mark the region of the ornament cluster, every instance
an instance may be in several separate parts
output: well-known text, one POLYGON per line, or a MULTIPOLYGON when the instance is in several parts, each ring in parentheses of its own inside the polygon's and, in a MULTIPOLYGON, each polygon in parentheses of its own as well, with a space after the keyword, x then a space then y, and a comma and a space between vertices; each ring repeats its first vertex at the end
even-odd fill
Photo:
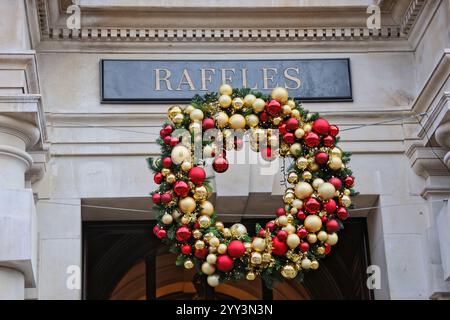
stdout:
POLYGON ((176 263, 188 269, 197 268, 198 272, 205 274, 209 285, 216 286, 225 280, 245 278, 251 281, 260 275, 269 284, 275 279, 303 279, 304 273, 319 268, 319 260, 327 255, 338 241, 338 232, 349 215, 348 210, 352 205, 354 178, 347 166, 349 155, 337 147, 339 129, 324 119, 303 109, 297 101, 290 100, 286 88, 275 88, 270 96, 246 89, 233 89, 228 85, 222 85, 218 94, 211 93, 202 97, 196 96, 188 107, 172 106, 167 113, 169 121, 160 131, 161 158, 149 159, 149 165, 154 172, 154 182, 160 187, 152 193, 152 200, 158 212, 158 221, 153 231, 156 236, 171 245, 170 250, 178 254, 176 263), (212 158, 212 168, 219 173, 225 172, 229 166, 226 154, 229 149, 241 150, 244 140, 230 134, 230 130, 247 130, 251 149, 260 153, 265 160, 270 161, 278 157, 291 157, 293 164, 286 173, 287 187, 283 196, 283 205, 276 210, 274 219, 263 226, 256 225, 256 237, 250 237, 245 226, 238 223, 228 227, 218 220, 213 204, 208 200, 212 192, 203 166, 205 158, 212 158), (196 133, 215 128, 220 129, 220 145, 215 141, 202 142, 201 158, 197 159, 194 154, 191 140, 195 140, 196 133), (187 137, 177 136, 174 132, 182 128, 192 133, 187 137))

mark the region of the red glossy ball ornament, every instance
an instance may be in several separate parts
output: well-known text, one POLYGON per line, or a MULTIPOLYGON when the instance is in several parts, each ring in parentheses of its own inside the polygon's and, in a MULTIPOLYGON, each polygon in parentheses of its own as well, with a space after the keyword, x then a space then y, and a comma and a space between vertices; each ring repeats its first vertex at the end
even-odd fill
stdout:
POLYGON ((273 150, 269 147, 266 147, 261 150, 261 155, 264 160, 268 161, 272 161, 276 158, 275 157, 273 150))
POLYGON ((170 193, 165 193, 161 195, 161 201, 165 204, 169 203, 172 199, 172 197, 170 193))
POLYGON ((152 195, 152 200, 154 204, 159 204, 161 201, 161 195, 158 193, 156 193, 152 195))
POLYGON ((154 179, 153 179, 156 184, 161 184, 164 178, 164 176, 159 172, 154 175, 154 179))
POLYGON ((244 245, 241 241, 237 240, 234 240, 230 242, 227 248, 228 255, 234 258, 238 258, 242 257, 245 254, 246 250, 246 249, 244 245))
POLYGON ((190 254, 191 250, 191 246, 187 244, 185 246, 184 244, 181 248, 182 253, 185 255, 186 255, 190 254))
POLYGON ((166 135, 165 131, 163 130, 165 129, 161 129, 159 132, 161 138, 164 138, 166 135))
POLYGON ((305 137, 304 139, 304 143, 309 147, 315 147, 319 145, 320 144, 320 140, 318 135, 317 134, 313 132, 309 132, 305 137))
POLYGON ((331 199, 325 203, 324 206, 325 211, 329 214, 333 214, 336 210, 337 209, 337 205, 335 201, 332 199, 331 199))
POLYGON ((301 242, 300 245, 300 250, 303 252, 308 252, 310 247, 308 242, 301 242))
POLYGON ((241 150, 243 146, 243 140, 239 138, 235 137, 234 140, 234 149, 237 151, 241 150))
POLYGON ((308 231, 306 229, 302 228, 297 231, 297 235, 301 238, 306 238, 308 234, 308 231))
POLYGON ((330 253, 331 251, 331 245, 330 245, 327 243, 324 244, 325 250, 324 254, 326 255, 330 253))
POLYGON ((191 232, 189 228, 185 226, 182 226, 178 228, 175 235, 176 239, 180 242, 187 242, 191 236, 191 232))
POLYGON ((196 249, 195 252, 195 257, 200 258, 198 259, 204 260, 206 257, 209 251, 208 252, 208 248, 204 247, 206 248, 200 249, 196 249))
POLYGON ((259 237, 264 238, 265 236, 265 230, 261 228, 258 234, 259 237))
POLYGON ((202 127, 204 131, 211 129, 213 129, 215 127, 215 123, 213 119, 209 118, 205 118, 207 119, 204 119, 202 123, 202 127))
POLYGON ((172 160, 171 157, 165 157, 163 160, 163 167, 166 168, 171 168, 172 164, 172 160))
POLYGON ((273 238, 272 239, 272 252, 274 255, 281 256, 285 255, 287 251, 287 246, 285 242, 281 241, 276 237, 275 237, 273 238))
POLYGON ((215 159, 214 160, 212 165, 214 170, 215 171, 219 173, 222 173, 228 170, 229 166, 228 160, 224 157, 218 157, 215 159))
POLYGON ((349 217, 349 214, 346 208, 344 207, 339 207, 337 211, 336 215, 340 218, 338 219, 345 220, 349 217))
POLYGON ((297 214, 297 218, 300 220, 304 220, 306 218, 306 214, 301 210, 299 210, 297 214))
POLYGON ((339 128, 335 125, 330 125, 329 132, 330 135, 333 136, 333 137, 338 135, 339 133, 339 128))
POLYGON ((285 123, 282 123, 282 124, 278 126, 279 134, 283 136, 284 135, 287 133, 287 128, 285 123))
POLYGON ((177 181, 174 186, 173 189, 175 193, 178 197, 186 197, 188 194, 190 189, 187 183, 183 181, 177 181))
POLYGON ((321 205, 319 201, 317 199, 313 198, 309 198, 306 202, 305 205, 305 209, 308 213, 315 214, 320 211, 321 207, 321 205))
POLYGON ((291 131, 295 131, 299 126, 299 122, 298 120, 294 118, 289 118, 291 119, 287 120, 286 125, 287 130, 291 131))
POLYGON ((165 135, 168 135, 172 133, 173 131, 173 127, 170 125, 168 125, 164 127, 163 130, 165 135))
POLYGON ((177 145, 179 143, 179 139, 176 137, 172 137, 170 141, 170 145, 173 147, 177 145))
POLYGON ((160 240, 161 239, 165 238, 167 235, 167 231, 163 229, 160 229, 159 231, 158 229, 157 236, 160 240))
POLYGON ((194 184, 198 186, 202 185, 205 180, 206 176, 206 174, 203 168, 199 167, 193 167, 189 172, 189 178, 194 184))
POLYGON ((352 187, 354 184, 354 177, 350 176, 347 176, 344 181, 347 188, 348 187, 352 187))
POLYGON ((171 141, 172 137, 171 139, 171 136, 165 136, 163 140, 165 144, 170 145, 171 141))
POLYGON ((295 141, 295 137, 293 133, 286 133, 283 137, 283 139, 286 143, 291 144, 293 144, 295 141))
POLYGON ((277 235, 276 235, 278 239, 279 240, 285 242, 287 238, 288 234, 286 231, 282 230, 281 230, 279 231, 278 231, 277 235))
POLYGON ((315 156, 315 162, 320 165, 323 165, 327 163, 329 158, 328 154, 327 154, 324 152, 318 152, 315 156))
POLYGON ((315 120, 312 127, 312 130, 317 133, 321 135, 326 135, 329 133, 330 125, 327 120, 323 119, 324 118, 320 118, 316 120, 315 120))
POLYGON ((342 187, 342 182, 339 178, 335 177, 331 177, 333 178, 330 178, 328 182, 332 184, 334 186, 336 190, 340 190, 342 187))
POLYGON ((326 223, 326 227, 327 231, 331 233, 336 232, 339 230, 339 224, 336 220, 332 219, 334 220, 330 220, 326 223))
POLYGON ((234 262, 232 258, 227 255, 219 255, 217 258, 216 262, 216 266, 218 270, 224 272, 228 272, 232 270, 234 265, 234 262))
POLYGON ((276 216, 278 216, 278 217, 286 214, 286 210, 285 209, 280 207, 280 209, 279 207, 276 211, 276 216))
POLYGON ((334 144, 334 138, 331 136, 329 135, 323 138, 323 145, 326 147, 332 147, 334 144))
POLYGON ((268 120, 268 114, 266 112, 262 112, 259 117, 261 123, 262 122, 267 122, 268 120))
POLYGON ((277 101, 275 100, 271 100, 266 106, 266 110, 271 116, 275 116, 276 115, 280 112, 282 108, 281 104, 277 101))
POLYGON ((321 217, 322 224, 324 224, 328 221, 328 217, 325 215, 321 217))
POLYGON ((273 231, 275 227, 275 223, 272 221, 270 221, 266 223, 265 228, 266 229, 267 229, 272 232, 273 231))
POLYGON ((157 233, 160 229, 161 228, 157 225, 155 225, 153 229, 154 236, 155 235, 157 235, 157 233))

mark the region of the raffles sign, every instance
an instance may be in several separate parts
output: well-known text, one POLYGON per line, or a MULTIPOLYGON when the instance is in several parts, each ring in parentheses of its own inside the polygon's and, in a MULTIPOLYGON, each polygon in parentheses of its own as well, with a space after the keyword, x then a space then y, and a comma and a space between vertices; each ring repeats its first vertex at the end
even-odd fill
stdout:
POLYGON ((222 83, 229 83, 233 88, 247 87, 259 91, 270 93, 272 89, 278 86, 283 86, 289 90, 290 95, 304 101, 352 101, 352 95, 349 59, 310 59, 306 60, 159 60, 101 60, 102 96, 102 103, 111 103, 187 102, 195 95, 217 90, 222 83))

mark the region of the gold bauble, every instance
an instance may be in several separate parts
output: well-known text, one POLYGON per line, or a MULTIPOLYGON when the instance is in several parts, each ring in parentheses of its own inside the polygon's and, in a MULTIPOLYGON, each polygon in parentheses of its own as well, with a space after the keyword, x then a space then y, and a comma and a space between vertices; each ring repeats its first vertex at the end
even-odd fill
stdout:
POLYGON ((259 123, 259 119, 256 115, 252 114, 245 117, 246 121, 251 128, 256 127, 259 123))
POLYGON ((228 115, 224 112, 219 112, 216 116, 215 118, 217 125, 219 128, 223 128, 227 126, 229 119, 228 115))
POLYGON ((312 173, 308 171, 304 171, 302 174, 302 178, 307 181, 311 180, 312 178, 312 173))
POLYGON ((176 145, 172 150, 171 154, 171 158, 174 164, 178 165, 182 163, 184 161, 190 161, 191 157, 191 153, 190 152, 186 147, 181 145, 176 145))
POLYGON ((251 264, 256 265, 260 265, 262 262, 262 258, 261 253, 257 252, 253 252, 251 255, 251 256, 250 260, 251 264))
POLYGON ((303 125, 303 129, 305 133, 308 133, 312 131, 312 125, 308 123, 307 123, 303 125))
POLYGON ((298 169, 303 170, 307 168, 308 164, 308 160, 305 157, 301 157, 296 160, 296 165, 298 169))
POLYGON ((300 199, 302 200, 307 198, 311 196, 314 190, 310 184, 306 182, 299 182, 295 187, 295 196, 300 199))
POLYGON ((232 100, 232 105, 234 109, 239 110, 244 106, 244 102, 241 98, 237 97, 232 100))
POLYGON ((299 111, 300 110, 295 109, 293 111, 292 109, 291 116, 292 117, 296 119, 299 120, 301 119, 301 115, 299 111))
POLYGON ((247 107, 252 107, 253 103, 255 102, 256 98, 253 94, 249 94, 244 97, 244 105, 247 107))
POLYGON ((300 243, 300 239, 298 235, 294 233, 293 234, 289 234, 286 240, 286 244, 288 245, 290 249, 295 249, 300 243))
POLYGON ((174 174, 169 174, 166 178, 167 183, 172 184, 176 182, 176 178, 174 174))
POLYGON ((189 161, 183 161, 181 165, 181 167, 182 171, 186 171, 185 172, 189 171, 192 167, 192 163, 189 161))
POLYGON ((217 274, 212 274, 214 275, 209 275, 207 278, 207 282, 209 286, 213 287, 217 287, 220 283, 220 276, 217 274))
MULTIPOLYGON (((289 234, 295 233, 296 231, 295 225, 294 227, 291 223, 288 223, 284 228, 283 226, 283 230, 287 232, 289 234)), ((298 209, 292 208, 296 210, 298 209)))
POLYGON ((269 253, 266 252, 262 254, 262 259, 263 263, 269 263, 272 259, 272 255, 269 253))
POLYGON ((285 204, 289 204, 293 202, 295 198, 295 195, 293 193, 287 192, 289 193, 285 193, 284 197, 283 195, 283 200, 285 204))
POLYGON ((205 186, 195 187, 194 196, 193 194, 194 199, 198 201, 201 200, 205 200, 207 198, 208 194, 207 190, 205 186))
POLYGON ((299 199, 295 199, 292 203, 292 206, 297 209, 301 209, 303 206, 303 201, 299 199))
POLYGON ((199 250, 203 249, 204 247, 205 249, 205 244, 203 240, 197 240, 194 245, 195 248, 199 250))
POLYGON ((197 109, 194 107, 195 106, 189 105, 182 111, 186 114, 190 114, 193 110, 197 109))
POLYGON ((328 235, 328 238, 326 242, 327 243, 332 246, 336 244, 338 241, 338 235, 335 233, 333 233, 328 235))
POLYGON ((288 175, 287 179, 290 184, 296 184, 298 181, 298 176, 296 172, 290 172, 288 175))
POLYGON ((203 235, 201 231, 197 229, 193 231, 193 237, 196 239, 200 239, 203 235))
POLYGON ((334 147, 331 151, 331 156, 335 156, 341 158, 342 158, 342 152, 338 147, 334 147))
POLYGON ((297 276, 298 272, 294 266, 290 264, 286 264, 288 265, 283 266, 281 270, 281 273, 283 277, 289 279, 293 279, 297 276))
POLYGON ((184 225, 186 225, 190 223, 190 219, 188 217, 184 216, 181 218, 181 223, 184 225))
POLYGON ((296 215, 298 213, 298 209, 294 207, 292 207, 289 211, 291 214, 296 215))
POLYGON ((341 158, 334 156, 332 156, 329 161, 328 164, 329 167, 333 170, 340 170, 343 164, 341 158))
POLYGON ((232 94, 233 90, 231 86, 227 84, 222 84, 224 85, 221 85, 219 89, 219 93, 222 95, 228 95, 228 96, 232 94))
POLYGON ((205 234, 203 238, 205 238, 203 239, 209 243, 210 240, 212 240, 210 239, 214 237, 214 234, 211 232, 209 232, 205 234))
POLYGON ((230 96, 226 95, 221 95, 218 101, 221 107, 223 108, 227 108, 231 106, 232 100, 230 96))
POLYGON ((311 264, 311 260, 307 259, 309 258, 305 258, 301 261, 301 265, 302 269, 308 270, 309 268, 310 270, 311 264))
POLYGON ((170 169, 166 168, 164 168, 161 170, 161 174, 165 177, 167 177, 170 173, 171 175, 171 173, 170 169))
POLYGON ((328 239, 328 235, 327 232, 323 231, 319 231, 321 232, 318 232, 317 237, 319 241, 323 242, 327 240, 328 239))
POLYGON ((282 111, 283 115, 287 116, 291 114, 292 110, 290 106, 289 105, 285 105, 282 107, 282 111))
POLYGON ((208 254, 206 258, 207 263, 211 264, 212 265, 216 263, 217 257, 215 254, 208 254))
POLYGON ((208 201, 203 201, 200 206, 200 212, 203 216, 204 215, 212 216, 214 212, 214 207, 212 203, 208 201))
POLYGON ((181 124, 183 122, 184 118, 183 114, 179 114, 175 116, 172 120, 173 123, 177 125, 177 124, 181 124))
POLYGON ((324 180, 320 178, 316 178, 315 180, 314 178, 312 185, 314 189, 318 190, 320 186, 324 183, 324 180))
POLYGON ((203 120, 204 116, 203 111, 199 109, 194 109, 190 114, 190 119, 193 121, 199 121, 203 120))
POLYGON ((196 204, 195 200, 191 197, 185 197, 179 201, 179 209, 184 213, 191 213, 195 210, 196 206, 196 204))
POLYGON ((317 235, 314 233, 310 233, 309 235, 308 233, 307 240, 308 242, 312 244, 316 243, 317 241, 317 235))
POLYGON ((222 222, 218 221, 215 223, 216 230, 217 228, 220 232, 221 231, 224 229, 224 224, 222 222))
POLYGON ((318 248, 317 246, 316 253, 319 255, 323 255, 325 252, 325 247, 321 246, 319 246, 318 248))
POLYGON ((336 190, 334 186, 331 183, 327 182, 323 182, 318 189, 318 194, 322 199, 327 200, 331 199, 335 196, 336 190))
POLYGON ((308 166, 308 169, 313 172, 318 171, 320 169, 319 165, 315 162, 310 162, 308 166))
POLYGON ((222 243, 218 246, 217 252, 218 251, 219 254, 225 254, 227 251, 227 245, 226 245, 222 243))
POLYGON ((312 270, 317 270, 319 266, 319 262, 317 260, 313 260, 311 263, 310 268, 312 270))
POLYGON ((252 247, 255 251, 260 252, 264 251, 264 250, 266 247, 266 243, 264 239, 263 238, 255 237, 252 242, 252 247))
POLYGON ((291 153, 294 157, 296 157, 300 156, 302 149, 301 144, 299 143, 295 143, 291 145, 289 149, 291 153))
POLYGON ((290 109, 294 109, 296 106, 296 105, 294 100, 288 100, 287 102, 287 106, 288 105, 292 108, 290 109))
POLYGON ((252 250, 252 244, 248 242, 244 242, 244 246, 246 250, 246 252, 251 252, 252 250))
POLYGON ((244 117, 240 114, 233 114, 229 119, 229 123, 231 128, 234 129, 244 129, 246 124, 246 121, 244 117))
POLYGON ((263 111, 265 108, 266 103, 265 102, 263 99, 259 98, 258 98, 252 103, 253 110, 255 113, 259 113, 263 111))
POLYGON ((202 272, 207 275, 212 275, 215 271, 215 266, 207 262, 204 262, 201 267, 202 272))
POLYGON ((229 228, 224 228, 222 232, 223 236, 226 238, 230 238, 232 236, 231 232, 229 228))
POLYGON ((256 276, 254 272, 251 271, 247 273, 246 278, 247 280, 251 281, 255 280, 256 276))
POLYGON ((217 247, 209 246, 208 249, 209 253, 211 253, 216 254, 217 252, 217 247))
POLYGON ((344 189, 343 194, 347 196, 350 196, 351 195, 351 191, 348 189, 344 189))
POLYGON ((278 87, 274 89, 273 90, 271 95, 272 99, 273 99, 281 103, 286 103, 288 100, 288 92, 285 88, 279 87, 278 87))
POLYGON ((192 269, 194 266, 194 264, 192 260, 188 259, 186 261, 185 259, 184 266, 187 269, 192 269))
POLYGON ((173 217, 169 214, 165 213, 161 218, 161 222, 162 220, 163 224, 168 225, 172 223, 173 221, 173 217))
POLYGON ((218 247, 220 245, 220 241, 219 238, 215 237, 212 237, 209 241, 210 246, 214 247, 218 247))
POLYGON ((301 128, 298 128, 295 132, 295 137, 299 139, 300 139, 305 135, 305 131, 301 128))
POLYGON ((182 111, 180 107, 178 106, 171 106, 167 112, 167 115, 170 120, 173 120, 174 117, 180 114, 182 114, 182 111))
POLYGON ((349 196, 345 195, 343 196, 342 196, 341 200, 342 204, 346 207, 349 207, 350 206, 352 202, 349 196))
POLYGON ((210 226, 211 222, 211 218, 207 215, 202 215, 198 218, 198 222, 201 228, 208 228, 210 226))
POLYGON ((288 219, 286 215, 281 215, 283 216, 279 216, 276 220, 278 224, 278 225, 282 226, 286 226, 288 223, 288 219))
POLYGON ((247 235, 247 230, 245 226, 241 224, 237 223, 233 225, 232 225, 230 229, 231 233, 233 237, 238 238, 247 235))
POLYGON ((319 216, 315 215, 309 215, 305 218, 304 223, 304 225, 307 231, 310 232, 316 232, 320 230, 322 226, 322 221, 319 216))
POLYGON ((272 123, 275 125, 279 125, 282 121, 283 119, 280 117, 276 117, 272 119, 272 123))

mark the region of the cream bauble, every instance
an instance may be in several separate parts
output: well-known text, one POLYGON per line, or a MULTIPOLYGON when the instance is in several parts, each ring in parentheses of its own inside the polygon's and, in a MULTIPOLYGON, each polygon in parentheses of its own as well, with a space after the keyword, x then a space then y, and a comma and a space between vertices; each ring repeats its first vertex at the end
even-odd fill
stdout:
POLYGON ((274 89, 273 90, 271 95, 272 99, 276 100, 281 103, 286 103, 288 100, 288 92, 285 88, 279 87, 278 87, 274 89))
POLYGON ((206 258, 207 263, 212 264, 210 265, 214 265, 216 263, 217 257, 215 254, 208 254, 206 258))
POLYGON ((298 128, 295 132, 295 134, 296 138, 301 139, 305 134, 304 130, 300 128, 298 128))
POLYGON ((331 183, 327 182, 323 182, 318 189, 318 194, 322 199, 327 200, 331 199, 335 196, 336 190, 334 186, 331 183))
POLYGON ((218 127, 221 128, 225 128, 228 124, 228 119, 229 121, 228 115, 224 112, 219 112, 216 116, 216 122, 218 127))
POLYGON ((203 216, 204 215, 212 216, 214 212, 214 207, 212 203, 208 201, 203 201, 200 206, 200 212, 203 216))
POLYGON ((222 95, 231 95, 233 90, 231 86, 227 84, 222 84, 224 85, 221 85, 219 89, 219 93, 222 95))
POLYGON ((311 270, 315 270, 318 269, 319 265, 319 262, 317 260, 313 260, 311 263, 310 268, 311 270))
POLYGON ((252 126, 252 128, 257 126, 259 122, 259 118, 256 115, 252 114, 247 116, 246 117, 246 121, 251 128, 252 126))
POLYGON ((307 198, 311 196, 314 190, 310 184, 306 182, 299 182, 295 187, 295 196, 300 199, 302 200, 307 198))
POLYGON ((321 232, 318 232, 317 237, 319 241, 323 242, 327 240, 328 239, 328 235, 327 232, 323 231, 319 231, 321 232))
POLYGON ((233 114, 229 119, 229 123, 231 128, 234 129, 244 129, 246 124, 246 121, 244 117, 240 114, 233 114))
POLYGON ((215 274, 211 275, 210 274, 207 278, 207 283, 212 287, 217 287, 220 283, 220 279, 219 275, 215 274))
POLYGON ((290 149, 291 154, 296 157, 297 157, 301 154, 302 148, 300 144, 301 143, 295 143, 291 145, 289 151, 290 149))
POLYGON ((283 226, 283 227, 287 225, 288 223, 288 219, 286 215, 281 215, 283 216, 279 216, 276 221, 278 222, 278 225, 283 226))
POLYGON ((316 232, 320 230, 322 226, 322 221, 320 217, 316 215, 309 215, 305 218, 304 223, 304 225, 307 231, 310 232, 316 232))
POLYGON ((218 246, 217 252, 218 251, 219 254, 225 254, 227 251, 227 245, 226 245, 222 243, 218 246))
POLYGON ((220 245, 220 241, 219 238, 215 237, 212 237, 209 241, 210 246, 214 247, 218 247, 220 245))
POLYGON ((302 209, 303 205, 303 201, 298 199, 296 199, 292 202, 292 206, 297 209, 302 209))
POLYGON ((332 233, 328 235, 328 239, 326 241, 329 245, 334 246, 338 241, 338 235, 336 233, 332 233))
POLYGON ((185 197, 179 201, 179 209, 184 213, 191 213, 195 210, 196 206, 196 204, 195 200, 191 197, 185 197))
POLYGON ((226 95, 221 95, 218 100, 219 104, 222 108, 227 108, 231 106, 232 100, 230 96, 226 95))
POLYGON ((266 243, 264 239, 263 238, 255 237, 252 242, 252 246, 253 250, 257 251, 258 252, 263 252, 266 247, 266 243))
POLYGON ((294 100, 288 100, 287 102, 287 106, 288 105, 292 108, 290 109, 294 109, 296 106, 296 105, 294 100))
POLYGON ((190 170, 192 167, 192 163, 189 161, 183 161, 181 165, 181 169, 186 172, 190 170))
POLYGON ((302 260, 301 265, 302 269, 308 270, 309 268, 310 270, 311 264, 311 260, 307 258, 306 258, 302 260))
POLYGON ((193 121, 199 121, 203 120, 204 116, 203 111, 199 109, 194 109, 190 114, 190 119, 193 121))
POLYGON ((284 227, 283 228, 284 232, 285 231, 289 234, 295 233, 296 231, 295 225, 294 227, 291 223, 289 223, 284 227))
POLYGON ((172 149, 171 156, 173 163, 178 165, 182 163, 184 161, 190 161, 191 159, 191 154, 189 150, 184 146, 180 145, 177 145, 172 149))
POLYGON ((295 109, 293 111, 292 109, 291 116, 292 117, 296 119, 299 120, 301 119, 301 115, 299 110, 295 109))
POLYGON ((252 107, 253 103, 255 102, 256 98, 253 94, 249 94, 244 97, 244 105, 247 107, 252 107))
POLYGON ((286 240, 286 244, 288 245, 290 249, 295 249, 300 243, 300 239, 298 235, 294 233, 293 234, 289 234, 286 240))
POLYGON ((312 244, 316 243, 317 241, 317 235, 314 233, 310 233, 309 235, 308 233, 307 240, 308 242, 312 244))
POLYGON ((331 169, 336 171, 341 169, 343 163, 342 162, 341 158, 334 156, 332 156, 329 161, 328 164, 328 165, 331 169))
POLYGON ((186 261, 185 259, 184 266, 187 269, 192 269, 194 266, 194 264, 192 260, 188 259, 186 261))
POLYGON ((237 237, 235 238, 241 237, 247 235, 247 230, 245 226, 241 224, 237 223, 237 224, 232 225, 230 229, 232 236, 237 237))
POLYGON ((204 262, 201 267, 202 272, 207 275, 212 275, 215 271, 215 266, 207 262, 204 262))
POLYGON ((173 218, 172 215, 166 213, 161 217, 161 222, 162 220, 163 224, 168 225, 172 223, 173 222, 173 218))
POLYGON ((324 183, 324 180, 320 178, 316 178, 315 180, 314 178, 312 185, 314 189, 318 190, 320 186, 324 183))
POLYGON ((252 103, 253 110, 255 113, 259 113, 263 111, 265 107, 266 104, 264 100, 260 98, 258 98, 252 103))

